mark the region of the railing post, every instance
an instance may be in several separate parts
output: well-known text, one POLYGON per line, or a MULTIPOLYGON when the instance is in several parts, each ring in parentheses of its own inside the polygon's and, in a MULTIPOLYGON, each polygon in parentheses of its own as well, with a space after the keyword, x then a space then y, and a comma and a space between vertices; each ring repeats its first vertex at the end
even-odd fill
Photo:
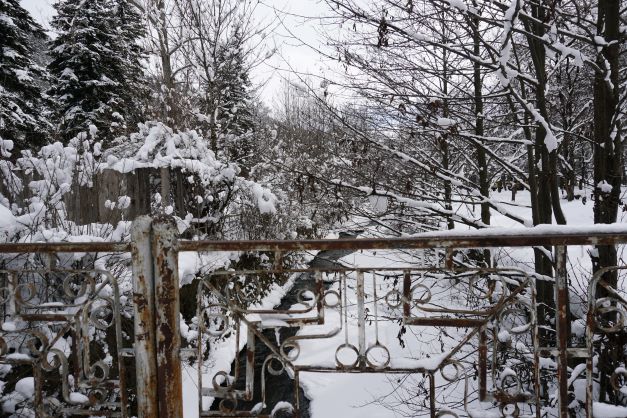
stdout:
POLYGON ((155 283, 155 310, 157 354, 157 373, 158 381, 156 389, 158 398, 160 418, 183 418, 182 391, 182 381, 180 355, 181 342, 180 331, 180 312, 178 262, 178 232, 173 217, 162 216, 156 218, 153 222, 153 243, 152 250, 154 261, 155 283))
POLYGON ((364 299, 365 295, 364 282, 364 275, 363 271, 358 271, 357 274, 356 284, 357 302, 358 328, 358 343, 359 357, 358 361, 361 367, 366 365, 366 349, 365 328, 366 322, 365 318, 364 299))
POLYGON ((568 318, 569 311, 567 277, 567 254, 565 246, 556 246, 555 255, 556 270, 555 279, 555 285, 557 308, 556 321, 558 360, 557 372, 559 392, 559 414, 560 418, 567 418, 569 401, 568 396, 568 352, 569 332, 570 330, 568 318))
POLYGON ((137 405, 139 418, 149 418, 159 416, 156 390, 157 384, 157 366, 155 346, 155 311, 153 263, 151 249, 151 235, 152 219, 147 216, 142 216, 133 221, 131 236, 132 269, 133 277, 133 296, 135 348, 137 405))

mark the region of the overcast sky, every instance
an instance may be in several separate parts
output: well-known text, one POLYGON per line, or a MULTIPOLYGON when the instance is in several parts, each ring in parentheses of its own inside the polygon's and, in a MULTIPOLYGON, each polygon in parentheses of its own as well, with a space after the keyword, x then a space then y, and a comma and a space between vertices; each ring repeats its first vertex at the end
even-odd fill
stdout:
MULTIPOLYGON (((282 79, 290 77, 288 73, 290 68, 300 72, 318 75, 325 75, 324 66, 319 56, 310 48, 292 37, 292 35, 318 49, 324 42, 319 33, 319 21, 315 19, 325 13, 327 7, 322 0, 260 0, 260 4, 257 9, 259 21, 269 22, 276 20, 278 26, 273 36, 269 39, 270 47, 276 47, 278 51, 266 64, 256 68, 252 78, 258 84, 264 83, 264 87, 261 92, 261 96, 267 104, 271 105, 280 90, 282 79)), ((50 29, 49 21, 54 12, 52 5, 55 0, 21 0, 22 4, 46 29, 50 29)))

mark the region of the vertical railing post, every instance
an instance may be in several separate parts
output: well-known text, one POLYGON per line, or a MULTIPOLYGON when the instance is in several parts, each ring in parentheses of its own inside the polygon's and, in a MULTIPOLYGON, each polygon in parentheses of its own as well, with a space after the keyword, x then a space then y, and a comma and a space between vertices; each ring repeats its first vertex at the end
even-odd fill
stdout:
POLYGON ((429 396, 430 414, 430 418, 437 418, 436 397, 435 392, 436 388, 434 372, 430 371, 428 374, 429 378, 429 396))
POLYGON ((487 336, 486 327, 484 326, 480 328, 479 337, 478 367, 479 369, 478 373, 479 375, 479 400, 483 402, 486 400, 487 394, 487 367, 488 355, 487 336))
POLYGON ((157 366, 155 346, 155 311, 153 263, 151 249, 151 235, 152 219, 147 216, 142 216, 133 221, 131 236, 132 269, 133 277, 133 296, 135 348, 137 405, 139 418, 159 417, 156 389, 157 385, 157 366))
POLYGON ((357 274, 356 284, 357 302, 358 328, 358 333, 359 363, 362 367, 366 365, 366 350, 365 327, 365 315, 364 300, 365 296, 364 281, 364 275, 363 271, 358 271, 357 274))
POLYGON ((178 232, 175 222, 172 217, 162 216, 154 219, 152 228, 153 234, 153 243, 152 250, 154 262, 155 282, 155 310, 157 354, 157 392, 160 418, 183 418, 182 391, 182 381, 180 355, 181 342, 180 331, 180 310, 178 264, 178 232))
POLYGON ((556 322, 558 361, 557 373, 559 389, 559 414, 560 418, 567 418, 569 401, 568 396, 568 360, 569 324, 568 313, 569 315, 567 276, 567 254, 565 246, 556 246, 555 255, 556 272, 555 277, 555 286, 557 307, 556 322))

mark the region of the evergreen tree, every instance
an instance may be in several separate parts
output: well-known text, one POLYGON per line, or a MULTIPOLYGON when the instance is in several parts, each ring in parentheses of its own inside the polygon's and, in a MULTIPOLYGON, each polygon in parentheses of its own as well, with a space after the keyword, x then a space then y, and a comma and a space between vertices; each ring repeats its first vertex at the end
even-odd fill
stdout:
POLYGON ((140 101, 143 95, 141 59, 143 54, 136 41, 142 35, 141 24, 138 14, 126 0, 63 0, 56 4, 57 14, 52 23, 59 36, 52 42, 51 55, 53 59, 49 66, 51 74, 55 77, 53 86, 50 92, 57 102, 60 136, 62 140, 69 140, 80 132, 89 130, 90 125, 94 125, 107 146, 115 138, 133 128, 140 116, 140 101))
POLYGON ((127 113, 125 117, 128 127, 134 131, 138 122, 144 122, 144 116, 146 112, 145 100, 148 95, 148 83, 144 69, 145 65, 144 60, 147 54, 139 41, 146 36, 146 24, 132 0, 117 0, 115 12, 119 21, 119 31, 121 39, 121 46, 125 50, 123 54, 126 60, 126 76, 121 82, 124 87, 120 93, 127 105, 127 113))
POLYGON ((46 80, 46 74, 45 69, 38 65, 33 58, 36 43, 45 40, 46 36, 40 25, 35 22, 27 11, 21 7, 18 0, 0 0, 0 139, 13 141, 14 149, 18 150, 37 147, 43 145, 46 141, 46 134, 49 127, 46 117, 46 104, 42 92, 41 84, 46 80))
POLYGON ((218 129, 219 144, 222 151, 228 159, 239 163, 243 170, 243 174, 247 175, 249 167, 248 161, 253 151, 254 115, 254 108, 250 92, 251 84, 248 69, 245 62, 241 35, 238 30, 230 40, 221 44, 218 49, 218 64, 216 72, 216 92, 219 96, 216 122, 218 129))

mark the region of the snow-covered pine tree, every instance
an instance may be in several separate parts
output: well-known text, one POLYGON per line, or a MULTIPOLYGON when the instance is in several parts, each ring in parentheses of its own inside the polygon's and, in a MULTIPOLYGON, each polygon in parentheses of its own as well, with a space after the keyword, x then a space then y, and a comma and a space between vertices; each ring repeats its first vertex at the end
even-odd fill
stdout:
POLYGON ((242 167, 244 176, 249 169, 249 161, 253 148, 254 114, 253 101, 251 95, 251 83, 243 52, 244 44, 241 32, 237 29, 232 37, 218 46, 217 57, 218 64, 215 73, 215 94, 219 95, 216 123, 217 127, 219 148, 230 161, 235 161, 242 167))
POLYGON ((148 84, 145 72, 145 60, 147 53, 140 41, 146 37, 146 24, 133 0, 115 0, 116 6, 115 12, 119 20, 119 31, 122 42, 121 46, 126 50, 124 54, 126 75, 124 79, 120 81, 124 87, 120 93, 127 105, 127 112, 124 116, 128 127, 134 132, 139 122, 144 122, 146 111, 146 99, 148 94, 148 84))
POLYGON ((37 148, 45 143, 49 125, 46 119, 46 106, 45 99, 42 94, 42 84, 46 78, 46 71, 33 58, 36 43, 45 40, 47 37, 40 25, 36 23, 27 11, 21 7, 18 0, 0 0, 0 139, 13 141, 14 150, 37 148))
POLYGON ((48 67, 54 78, 50 93, 57 103, 59 138, 66 141, 95 125, 106 147, 117 137, 133 129, 140 116, 138 112, 141 108, 137 101, 143 94, 141 59, 143 54, 137 42, 142 33, 141 24, 138 14, 127 0, 63 0, 56 4, 57 15, 51 23, 58 33, 58 37, 51 44, 52 61, 48 67))

